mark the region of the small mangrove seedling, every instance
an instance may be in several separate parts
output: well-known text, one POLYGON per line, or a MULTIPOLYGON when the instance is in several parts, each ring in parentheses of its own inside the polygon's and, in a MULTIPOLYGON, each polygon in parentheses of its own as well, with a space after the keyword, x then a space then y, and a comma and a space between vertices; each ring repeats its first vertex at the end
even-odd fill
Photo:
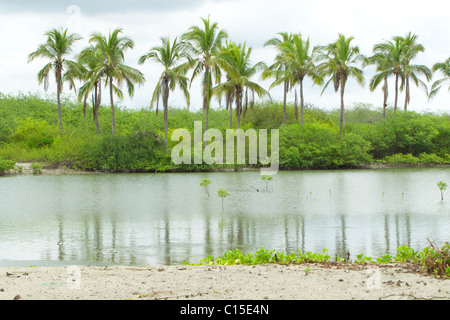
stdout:
POLYGON ((222 213, 223 215, 224 205, 224 198, 225 198, 230 195, 225 189, 219 189, 218 192, 218 196, 222 198, 222 213))
POLYGON ((440 191, 441 195, 441 200, 443 200, 443 191, 445 191, 446 190, 448 185, 444 182, 443 181, 439 181, 438 180, 437 185, 440 191))
POLYGON ((273 177, 271 176, 266 175, 262 175, 261 178, 261 180, 265 181, 266 185, 266 191, 268 191, 268 182, 273 180, 273 177))
POLYGON ((200 186, 204 186, 205 188, 206 193, 209 198, 210 195, 208 189, 208 185, 212 183, 211 180, 207 179, 208 178, 203 178, 202 180, 201 178, 200 186))

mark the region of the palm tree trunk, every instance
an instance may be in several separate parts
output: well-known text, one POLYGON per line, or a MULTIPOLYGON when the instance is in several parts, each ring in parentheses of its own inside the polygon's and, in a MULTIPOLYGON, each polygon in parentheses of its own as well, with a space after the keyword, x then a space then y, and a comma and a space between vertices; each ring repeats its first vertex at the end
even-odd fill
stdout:
POLYGON ((409 88, 409 78, 407 75, 406 79, 405 90, 405 95, 404 108, 404 112, 408 111, 407 110, 407 106, 409 102, 410 95, 409 88))
POLYGON ((165 143, 166 151, 168 151, 168 105, 169 89, 168 84, 169 80, 167 79, 166 78, 163 82, 163 89, 162 87, 163 93, 163 97, 164 113, 164 117, 165 143))
POLYGON ((231 96, 232 95, 228 94, 229 96, 227 98, 227 105, 229 109, 229 124, 231 130, 232 128, 232 101, 231 96))
POLYGON ((110 96, 111 106, 112 124, 112 135, 115 135, 115 111, 113 97, 113 81, 111 76, 110 78, 110 96))
POLYGON ((344 121, 345 123, 344 108, 344 97, 345 83, 343 79, 342 79, 341 83, 340 98, 340 130, 339 134, 342 135, 343 127, 344 121))
POLYGON ((301 128, 303 128, 304 118, 304 105, 303 88, 303 79, 301 79, 299 83, 300 83, 300 118, 301 128))
POLYGON ((93 112, 94 121, 96 126, 96 132, 97 136, 100 134, 99 130, 98 113, 98 106, 94 105, 93 112))
POLYGON ((58 114, 59 128, 60 131, 62 131, 62 120, 61 103, 60 99, 61 91, 61 70, 58 70, 57 73, 57 95, 58 114))
POLYGON ((295 95, 294 100, 294 111, 297 124, 298 122, 298 110, 297 95, 297 91, 294 90, 295 95))
POLYGON ((208 104, 210 103, 208 103, 205 110, 205 133, 208 129, 208 125, 209 111, 209 106, 208 104))
POLYGON ((236 103, 237 121, 237 128, 240 129, 240 125, 241 109, 241 102, 242 96, 241 98, 241 93, 240 89, 237 89, 236 92, 236 103))
POLYGON ((97 135, 100 135, 98 117, 98 112, 100 107, 101 101, 101 80, 99 80, 97 84, 97 87, 95 99, 95 119, 96 129, 97 135))
POLYGON ((288 82, 286 81, 284 81, 284 91, 283 108, 283 124, 286 125, 286 106, 287 94, 288 82))
POLYGON ((96 132, 97 136, 100 134, 99 131, 98 114, 99 104, 97 96, 97 86, 94 90, 93 101, 93 118, 96 128, 96 132))
POLYGON ((388 89, 388 84, 387 77, 385 77, 384 79, 383 94, 384 92, 383 109, 383 118, 385 118, 386 109, 387 107, 388 89))
POLYGON ((206 79, 204 80, 206 81, 205 86, 204 99, 204 103, 205 121, 205 133, 208 129, 209 107, 210 99, 210 92, 211 88, 210 83, 211 79, 210 78, 210 72, 209 67, 206 67, 205 74, 206 79))
POLYGON ((83 115, 84 119, 86 117, 87 101, 87 94, 84 99, 83 108, 83 115))
POLYGON ((398 80, 399 76, 397 72, 396 76, 395 85, 395 92, 394 109, 394 113, 396 112, 397 108, 398 92, 398 80))

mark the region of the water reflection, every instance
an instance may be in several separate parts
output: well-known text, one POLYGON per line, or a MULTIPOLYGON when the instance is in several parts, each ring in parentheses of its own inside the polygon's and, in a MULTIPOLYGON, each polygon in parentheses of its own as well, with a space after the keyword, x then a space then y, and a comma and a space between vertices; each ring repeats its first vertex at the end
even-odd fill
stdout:
POLYGON ((448 201, 441 201, 435 182, 439 180, 450 180, 450 169, 426 169, 422 170, 369 170, 284 172, 277 174, 266 192, 258 172, 186 174, 161 174, 13 177, 0 179, 0 265, 110 264, 124 264, 135 265, 148 263, 163 265, 175 264, 185 260, 196 261, 207 256, 221 256, 225 251, 236 248, 252 252, 262 247, 288 252, 305 251, 319 252, 324 248, 329 249, 329 255, 344 257, 348 250, 353 257, 361 253, 372 256, 393 255, 397 247, 405 245, 419 249, 427 245, 427 238, 438 241, 448 241, 450 234, 450 209, 448 201), (218 188, 224 188, 232 195, 225 199, 225 209, 222 216, 220 199, 216 196, 218 188), (212 180, 209 198, 198 184, 203 176, 212 180))

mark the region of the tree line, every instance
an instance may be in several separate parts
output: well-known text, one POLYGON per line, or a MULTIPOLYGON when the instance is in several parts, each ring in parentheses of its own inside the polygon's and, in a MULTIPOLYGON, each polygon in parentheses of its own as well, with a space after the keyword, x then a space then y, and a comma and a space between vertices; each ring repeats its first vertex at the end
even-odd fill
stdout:
MULTIPOLYGON (((231 41, 227 33, 209 18, 202 18, 201 26, 193 26, 185 33, 173 40, 162 37, 160 46, 155 46, 139 58, 138 64, 142 65, 148 61, 160 64, 164 68, 151 96, 151 108, 155 105, 158 114, 160 99, 163 103, 165 130, 165 146, 168 147, 168 101, 170 92, 178 88, 183 91, 188 108, 190 103, 189 86, 195 78, 200 77, 206 130, 208 129, 208 114, 212 97, 225 100, 232 128, 233 104, 237 120, 237 127, 240 128, 241 118, 254 103, 254 97, 270 96, 269 92, 252 79, 261 71, 261 79, 273 79, 269 89, 283 84, 283 124, 286 124, 286 114, 287 92, 295 90, 295 119, 303 128, 305 103, 303 85, 304 78, 309 77, 316 85, 323 85, 322 94, 331 83, 340 97, 340 135, 345 121, 345 106, 344 102, 345 88, 349 78, 354 78, 359 84, 364 85, 363 69, 370 64, 376 66, 376 73, 370 80, 370 90, 375 91, 380 85, 383 92, 383 118, 386 112, 388 93, 388 79, 395 78, 394 111, 397 112, 399 90, 404 92, 404 112, 410 102, 411 84, 423 87, 431 100, 443 86, 450 85, 450 58, 431 67, 413 64, 413 60, 426 49, 417 41, 418 37, 410 32, 404 36, 397 36, 374 45, 372 56, 362 56, 358 46, 353 45, 354 37, 340 34, 335 42, 322 46, 314 46, 299 33, 281 32, 264 44, 275 48, 276 55, 272 64, 267 66, 264 62, 251 63, 252 48, 231 41), (427 82, 431 81, 433 72, 442 71, 443 77, 433 83, 429 90, 425 81, 419 77, 424 77, 427 82), (300 109, 298 105, 297 91, 300 98, 300 109), (190 69, 193 73, 188 77, 190 69)), ((61 103, 59 99, 65 82, 76 92, 79 102, 83 101, 83 114, 86 115, 87 103, 91 99, 94 121, 99 135, 98 112, 102 98, 102 88, 109 88, 112 122, 112 134, 115 135, 115 116, 114 97, 123 98, 122 85, 125 81, 128 95, 132 97, 136 86, 144 83, 145 78, 142 72, 125 64, 125 52, 135 46, 133 40, 122 34, 122 29, 116 29, 107 36, 100 33, 91 34, 88 47, 70 60, 74 43, 82 39, 78 34, 69 34, 67 29, 51 29, 44 34, 48 39, 29 55, 29 63, 40 56, 51 61, 38 72, 38 81, 47 90, 51 73, 55 75, 59 127, 62 131, 61 103), (76 82, 81 83, 77 91, 76 82)))

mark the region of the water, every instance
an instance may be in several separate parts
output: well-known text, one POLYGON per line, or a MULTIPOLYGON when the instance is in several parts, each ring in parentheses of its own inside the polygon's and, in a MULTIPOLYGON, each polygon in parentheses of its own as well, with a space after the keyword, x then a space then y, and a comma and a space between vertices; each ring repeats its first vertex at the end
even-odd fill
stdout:
POLYGON ((320 252, 327 247, 331 256, 338 255, 343 257, 348 250, 354 259, 357 254, 378 257, 387 253, 393 255, 401 244, 420 250, 427 245, 427 238, 438 243, 450 240, 450 195, 447 189, 442 202, 436 183, 439 179, 450 183, 450 168, 440 169, 355 170, 279 172, 269 184, 268 192, 259 172, 141 174, 2 177, 0 181, 0 266, 45 266, 78 264, 83 265, 143 264, 172 265, 187 260, 194 263, 207 256, 220 256, 229 249, 239 248, 245 252, 253 252, 262 247, 286 252, 307 251, 320 252), (231 195, 224 199, 224 210, 222 215, 221 200, 217 195, 218 188, 225 188, 231 195), (213 181, 209 186, 210 198, 199 184, 203 176, 213 181))

